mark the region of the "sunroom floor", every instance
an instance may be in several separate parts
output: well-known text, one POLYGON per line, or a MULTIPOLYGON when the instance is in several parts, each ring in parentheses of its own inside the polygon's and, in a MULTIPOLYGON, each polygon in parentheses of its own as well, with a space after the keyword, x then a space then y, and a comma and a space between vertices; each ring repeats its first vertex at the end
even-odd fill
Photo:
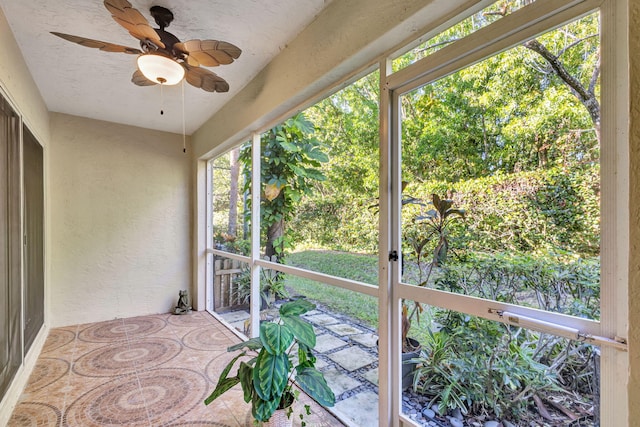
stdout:
MULTIPOLYGON (((162 314, 57 328, 51 330, 31 376, 9 422, 9 426, 111 426, 115 425, 138 426, 211 426, 222 427, 253 426, 249 405, 243 401, 240 387, 205 407, 203 400, 212 391, 222 369, 233 356, 225 348, 241 340, 209 314, 204 312, 194 312, 186 315, 162 314)), ((298 405, 311 404, 313 414, 305 417, 306 425, 331 427, 344 425, 321 407, 305 397, 298 405)), ((294 425, 301 422, 295 418, 294 425)))

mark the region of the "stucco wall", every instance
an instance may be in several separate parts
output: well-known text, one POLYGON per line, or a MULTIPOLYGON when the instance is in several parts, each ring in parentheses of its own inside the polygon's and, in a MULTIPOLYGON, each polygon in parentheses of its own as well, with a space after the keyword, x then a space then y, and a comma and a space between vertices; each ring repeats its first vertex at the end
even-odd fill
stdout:
POLYGON ((637 53, 640 49, 640 30, 638 26, 640 19, 640 1, 633 0, 629 2, 630 6, 629 21, 630 51, 630 115, 631 119, 629 132, 630 154, 630 212, 629 237, 630 241, 629 266, 629 336, 629 361, 630 371, 628 400, 629 404, 629 420, 633 423, 640 423, 640 358, 640 57, 637 53))
POLYGON ((190 287, 190 211, 191 159, 182 152, 182 136, 60 114, 51 114, 51 157, 50 180, 52 229, 50 233, 51 247, 51 301, 52 327, 170 311, 176 302, 179 290, 190 287))

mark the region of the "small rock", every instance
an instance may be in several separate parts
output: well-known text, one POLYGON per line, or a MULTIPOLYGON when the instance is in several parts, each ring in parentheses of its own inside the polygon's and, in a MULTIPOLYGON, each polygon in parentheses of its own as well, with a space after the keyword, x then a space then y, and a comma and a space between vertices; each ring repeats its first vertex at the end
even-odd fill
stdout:
POLYGON ((460 409, 459 408, 455 408, 452 412, 452 416, 457 419, 460 420, 464 419, 460 409))
POLYGON ((439 408, 439 402, 435 402, 430 408, 438 415, 441 415, 439 408))
POLYGON ((435 418, 435 413, 432 409, 428 408, 427 408, 423 410, 422 413, 427 419, 431 419, 435 418))
POLYGON ((484 423, 484 427, 499 427, 499 422, 495 421, 487 421, 484 423))
POLYGON ((456 418, 453 418, 453 417, 449 419, 449 421, 452 427, 464 427, 464 425, 462 421, 456 418))
POLYGON ((502 421, 503 427, 517 427, 516 425, 506 420, 504 420, 502 421))

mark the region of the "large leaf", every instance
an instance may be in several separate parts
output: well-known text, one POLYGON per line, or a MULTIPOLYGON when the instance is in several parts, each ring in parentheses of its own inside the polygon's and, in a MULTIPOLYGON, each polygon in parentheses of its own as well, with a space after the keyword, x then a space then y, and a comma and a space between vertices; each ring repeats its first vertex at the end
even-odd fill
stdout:
POLYGON ((242 352, 232 359, 223 370, 220 375, 219 378, 218 383, 219 383, 226 379, 233 366, 237 360, 241 357, 246 355, 246 353, 242 352))
POLYGON ((265 198, 269 201, 271 201, 278 197, 281 191, 282 187, 277 184, 265 184, 264 190, 265 198))
POLYGON ((235 377, 225 378, 217 383, 216 387, 212 393, 204 401, 205 405, 209 405, 212 402, 217 398, 233 387, 241 381, 237 376, 235 377))
POLYGON ((250 402, 253 393, 252 380, 253 368, 245 362, 241 362, 238 371, 238 377, 240 381, 243 390, 245 402, 250 402))
POLYGON ((464 209, 450 208, 445 212, 444 218, 445 216, 445 218, 451 215, 458 215, 463 218, 465 217, 466 212, 464 209))
POLYGON ((303 314, 311 310, 315 309, 315 305, 305 299, 298 299, 293 301, 285 303, 280 307, 279 312, 281 317, 299 315, 303 314))
POLYGON ((305 367, 298 370, 296 378, 296 382, 301 389, 323 406, 333 406, 335 403, 335 396, 333 392, 328 386, 322 373, 315 368, 305 367))
POLYGON ((298 348, 298 364, 297 369, 304 367, 314 367, 317 360, 310 347, 301 342, 300 341, 298 348))
POLYGON ((252 414, 255 419, 266 423, 276 410, 280 400, 264 400, 259 398, 255 398, 252 403, 252 414))
POLYGON ((305 176, 308 178, 320 181, 325 181, 326 177, 321 171, 314 169, 309 168, 305 168, 305 176))
POLYGON ((285 140, 281 140, 283 141, 280 141, 280 145, 286 150, 292 152, 298 151, 300 150, 298 146, 296 144, 289 142, 285 140))
POLYGON ((259 337, 254 337, 256 338, 252 338, 247 341, 236 344, 227 348, 227 351, 230 352, 240 350, 246 347, 247 348, 253 350, 259 351, 262 347, 262 343, 259 337))
POLYGON ((316 336, 314 331, 312 325, 298 316, 282 316, 281 318, 285 325, 289 327, 296 339, 307 346, 313 348, 316 344, 316 336))
POLYGON ((287 384, 290 363, 285 353, 275 355, 268 353, 264 348, 259 355, 253 370, 253 380, 254 388, 261 399, 268 400, 279 400, 287 384))
POLYGON ((285 353, 289 346, 292 344, 294 336, 292 330, 287 326, 269 322, 263 322, 260 326, 260 338, 265 350, 271 354, 276 355, 285 353))
POLYGON ((310 158, 318 161, 322 163, 328 162, 329 158, 327 154, 318 149, 314 149, 310 151, 307 154, 310 158))

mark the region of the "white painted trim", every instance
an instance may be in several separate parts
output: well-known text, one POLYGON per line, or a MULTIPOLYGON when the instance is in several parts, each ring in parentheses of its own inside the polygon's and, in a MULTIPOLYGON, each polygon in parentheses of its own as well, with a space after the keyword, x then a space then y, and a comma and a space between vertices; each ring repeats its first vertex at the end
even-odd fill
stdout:
MULTIPOLYGON (((206 161, 206 179, 205 215, 205 224, 204 243, 206 248, 205 255, 204 296, 204 306, 208 310, 213 311, 214 305, 214 292, 213 288, 214 274, 214 266, 213 257, 208 248, 213 244, 213 225, 212 221, 213 215, 213 168, 212 161, 206 161)), ((202 304, 198 304, 198 308, 202 308, 202 304)))
POLYGON ((234 253, 228 252, 221 250, 208 248, 206 251, 208 253, 214 255, 228 258, 243 262, 249 264, 251 263, 251 257, 234 253))
MULTIPOLYGON (((627 0, 606 0, 602 2, 601 15, 602 36, 601 41, 601 195, 601 334, 605 336, 620 335, 626 337, 628 333, 628 294, 630 286, 628 270, 630 246, 628 228, 630 223, 629 212, 629 137, 628 132, 630 119, 629 40, 627 16, 629 4, 627 0)), ((617 426, 630 425, 628 392, 629 374, 629 354, 607 347, 601 347, 601 418, 604 426, 617 426)))
POLYGON ((391 308, 394 300, 390 266, 388 255, 392 249, 391 240, 390 216, 391 212, 390 199, 391 171, 390 167, 391 157, 391 143, 390 94, 386 87, 387 76, 392 72, 392 62, 388 59, 380 61, 379 70, 380 105, 379 110, 379 201, 380 205, 379 214, 379 228, 378 258, 379 271, 378 296, 379 318, 378 322, 379 350, 379 379, 378 383, 379 391, 379 425, 392 425, 394 417, 393 405, 396 397, 393 392, 392 353, 392 342, 393 318, 396 313, 391 308))
POLYGON ((450 12, 447 16, 443 17, 440 23, 429 27, 429 31, 425 33, 417 39, 413 39, 404 44, 400 44, 401 48, 394 48, 382 56, 390 58, 394 61, 403 55, 451 27, 461 22, 472 15, 481 11, 485 8, 495 3, 497 0, 481 0, 479 1, 467 1, 458 5, 457 9, 450 12))
POLYGON ((285 273, 330 285, 376 297, 378 296, 378 287, 370 284, 353 280, 338 277, 286 265, 260 259, 256 259, 255 264, 262 267, 285 273))
POLYGON ((596 321, 522 306, 514 304, 509 304, 476 297, 402 283, 398 288, 398 292, 401 298, 416 301, 422 301, 432 306, 463 312, 471 315, 487 319, 500 321, 497 311, 505 311, 520 315, 538 319, 545 322, 555 323, 562 327, 577 329, 586 334, 600 335, 600 323, 596 321))
POLYGON ((419 427, 421 426, 403 414, 400 414, 399 418, 401 427, 419 427))
POLYGON ((402 392, 401 388, 402 380, 402 326, 401 322, 403 299, 399 292, 402 273, 402 225, 401 218, 402 196, 402 171, 401 126, 401 107, 399 94, 391 89, 389 93, 391 101, 391 121, 390 125, 391 145, 390 169, 391 173, 390 203, 391 209, 389 220, 391 233, 391 247, 398 253, 398 261, 391 263, 391 286, 392 290, 391 309, 392 316, 390 336, 392 340, 391 347, 392 397, 393 425, 398 427, 402 408, 402 392))
POLYGON ((389 88, 402 94, 429 83, 514 46, 543 32, 548 31, 597 8, 601 0, 576 0, 566 3, 562 3, 555 0, 537 0, 537 1, 503 18, 393 74, 389 78, 388 84, 389 88))
POLYGON ((260 257, 261 217, 261 135, 257 133, 252 134, 251 169, 251 174, 252 178, 251 187, 251 260, 250 265, 251 271, 250 316, 251 328, 250 333, 251 337, 259 337, 260 308, 261 304, 260 285, 260 267, 257 263, 260 257))

